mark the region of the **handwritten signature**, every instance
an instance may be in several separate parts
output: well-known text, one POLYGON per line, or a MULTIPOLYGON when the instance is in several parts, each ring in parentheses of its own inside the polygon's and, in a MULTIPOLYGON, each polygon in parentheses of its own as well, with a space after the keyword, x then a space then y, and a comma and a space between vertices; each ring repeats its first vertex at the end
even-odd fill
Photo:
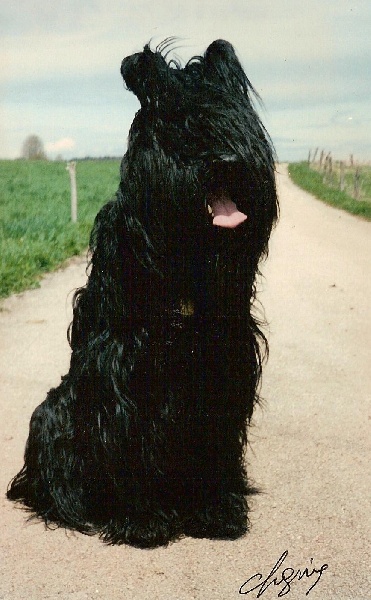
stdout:
POLYGON ((325 570, 328 570, 328 564, 324 563, 319 569, 313 567, 313 558, 310 559, 311 565, 302 569, 295 569, 291 567, 284 568, 277 576, 273 577, 278 572, 288 555, 288 551, 286 549, 280 557, 267 577, 262 582, 263 576, 261 573, 257 573, 248 578, 239 589, 239 594, 244 595, 248 594, 254 591, 259 590, 256 597, 260 598, 271 585, 276 586, 283 586, 278 595, 279 598, 284 596, 291 591, 291 584, 296 580, 308 579, 315 575, 319 575, 306 593, 307 596, 320 580, 325 570), (254 584, 258 577, 259 583, 250 588, 249 584, 254 584))

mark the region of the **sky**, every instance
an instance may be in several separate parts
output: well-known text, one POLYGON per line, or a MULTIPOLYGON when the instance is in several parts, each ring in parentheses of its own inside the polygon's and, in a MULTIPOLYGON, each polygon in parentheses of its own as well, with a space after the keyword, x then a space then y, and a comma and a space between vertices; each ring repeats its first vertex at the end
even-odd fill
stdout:
POLYGON ((371 0, 164 0, 65 0, 53 3, 48 0, 0 0, 1 69, 0 74, 0 158, 16 158, 20 156, 23 142, 30 133, 40 136, 50 160, 60 156, 67 160, 88 156, 122 156, 125 151, 128 131, 139 104, 135 96, 125 89, 120 74, 121 61, 126 56, 139 51, 150 41, 153 48, 169 35, 179 38, 173 55, 185 62, 194 55, 202 54, 213 40, 223 38, 232 43, 248 77, 263 99, 260 115, 273 140, 279 161, 305 160, 316 147, 332 152, 335 159, 347 159, 351 153, 360 162, 371 162, 371 0))

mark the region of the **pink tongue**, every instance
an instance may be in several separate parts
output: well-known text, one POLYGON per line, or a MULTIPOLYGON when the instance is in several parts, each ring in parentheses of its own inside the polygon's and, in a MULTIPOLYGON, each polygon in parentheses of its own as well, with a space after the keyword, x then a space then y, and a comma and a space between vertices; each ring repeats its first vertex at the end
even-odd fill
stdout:
POLYGON ((211 201, 211 208, 214 216, 213 221, 213 225, 228 228, 234 228, 236 227, 247 219, 246 215, 238 210, 235 203, 229 199, 225 198, 219 198, 211 201))

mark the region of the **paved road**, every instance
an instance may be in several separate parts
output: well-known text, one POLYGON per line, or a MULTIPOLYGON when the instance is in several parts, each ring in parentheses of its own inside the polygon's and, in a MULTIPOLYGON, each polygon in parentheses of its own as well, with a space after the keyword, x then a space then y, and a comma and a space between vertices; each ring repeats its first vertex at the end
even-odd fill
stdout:
MULTIPOLYGON (((250 471, 265 492, 253 500, 252 532, 237 542, 184 539, 166 549, 143 551, 127 547, 106 547, 96 538, 67 534, 63 530, 45 531, 41 523, 26 524, 23 512, 1 497, 0 504, 1 534, 0 600, 90 600, 100 598, 110 600, 230 600, 239 598, 239 587, 253 574, 262 573, 261 585, 281 556, 283 562, 267 582, 280 581, 285 566, 308 571, 301 580, 291 581, 291 591, 283 596, 289 600, 304 599, 371 600, 370 561, 370 437, 369 433, 371 382, 370 357, 371 330, 370 311, 371 283, 370 270, 371 224, 324 205, 292 185, 282 164, 278 178, 282 210, 281 220, 272 238, 271 255, 264 268, 261 297, 270 323, 271 358, 265 371, 263 390, 266 406, 257 411, 248 456, 250 471), (307 597, 306 592, 319 579, 307 597)), ((6 300, 0 313, 0 435, 1 491, 21 465, 30 414, 67 369, 69 355, 65 333, 70 317, 68 293, 84 282, 85 263, 79 258, 64 270, 46 277, 40 289, 6 300)), ((272 599, 289 590, 283 581, 244 595, 248 598, 272 599)), ((258 577, 241 589, 246 592, 260 581, 258 577)))

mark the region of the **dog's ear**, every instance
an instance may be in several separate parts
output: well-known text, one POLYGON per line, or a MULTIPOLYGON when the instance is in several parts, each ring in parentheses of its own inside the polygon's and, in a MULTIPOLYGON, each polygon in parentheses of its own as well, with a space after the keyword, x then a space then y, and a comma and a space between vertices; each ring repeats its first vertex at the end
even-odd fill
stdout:
POLYGON ((168 65, 160 52, 153 52, 147 44, 142 53, 137 53, 125 58, 122 62, 121 67, 121 74, 125 82, 127 88, 137 96, 142 106, 147 104, 152 101, 156 100, 166 82, 168 75, 168 65))
POLYGON ((243 69, 238 59, 233 46, 227 41, 219 39, 210 44, 204 55, 205 74, 208 80, 215 84, 223 87, 231 92, 242 91, 245 95, 251 90, 256 94, 243 69))

